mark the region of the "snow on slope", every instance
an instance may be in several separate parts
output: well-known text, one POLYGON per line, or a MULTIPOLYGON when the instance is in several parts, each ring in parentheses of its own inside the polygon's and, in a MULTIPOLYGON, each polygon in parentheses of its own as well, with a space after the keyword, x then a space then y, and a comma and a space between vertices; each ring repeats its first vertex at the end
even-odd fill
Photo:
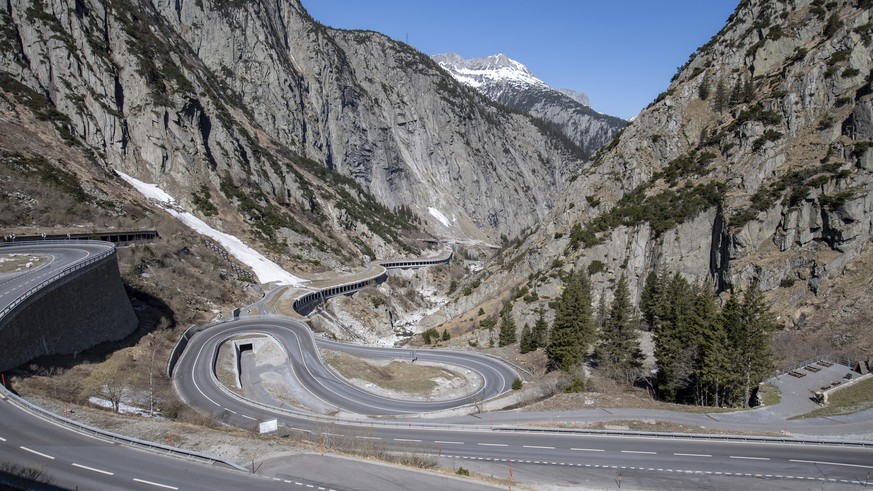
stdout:
POLYGON ((239 238, 214 229, 200 219, 190 213, 178 210, 175 199, 161 189, 156 185, 142 182, 115 169, 117 174, 139 191, 142 195, 157 202, 163 206, 164 210, 198 233, 209 237, 215 240, 230 254, 244 264, 251 268, 262 284, 275 282, 281 285, 300 286, 307 281, 292 275, 273 262, 242 242, 239 238))
POLYGON ((428 210, 430 214, 440 222, 443 226, 448 227, 450 226, 450 223, 446 216, 439 210, 433 207, 429 207, 428 210))

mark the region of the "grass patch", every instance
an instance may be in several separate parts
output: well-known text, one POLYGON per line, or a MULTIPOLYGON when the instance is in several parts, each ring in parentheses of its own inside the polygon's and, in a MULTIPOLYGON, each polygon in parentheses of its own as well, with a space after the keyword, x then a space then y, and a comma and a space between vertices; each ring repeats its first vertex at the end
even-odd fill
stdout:
POLYGON ((829 416, 845 415, 855 413, 866 409, 873 408, 873 378, 869 378, 865 380, 840 390, 835 391, 830 397, 828 405, 814 410, 808 413, 790 418, 791 419, 802 419, 829 416))
POLYGON ((385 364, 372 363, 364 359, 335 351, 323 350, 322 354, 325 362, 345 378, 361 380, 378 386, 385 389, 426 397, 431 395, 437 387, 436 378, 442 378, 450 380, 454 378, 462 378, 463 376, 441 368, 421 364, 395 360, 385 364))
POLYGON ((782 397, 780 391, 775 387, 768 385, 763 385, 759 391, 761 398, 761 400, 764 406, 773 406, 781 402, 782 397))

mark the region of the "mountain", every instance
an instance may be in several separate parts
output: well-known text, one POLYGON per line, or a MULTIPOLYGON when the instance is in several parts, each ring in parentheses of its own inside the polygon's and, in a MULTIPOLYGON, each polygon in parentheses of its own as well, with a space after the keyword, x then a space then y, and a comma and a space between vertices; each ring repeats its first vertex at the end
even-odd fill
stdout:
POLYGON ((516 111, 531 115, 541 120, 581 148, 586 157, 610 141, 613 137, 626 123, 622 119, 598 113, 591 108, 586 95, 567 89, 554 89, 533 75, 524 65, 501 54, 479 58, 465 59, 454 53, 433 55, 434 60, 460 82, 474 88, 496 102, 516 111))
MULTIPOLYGON (((323 262, 338 257, 389 256, 413 244, 404 233, 493 240, 517 235, 546 216, 555 197, 582 162, 577 149, 539 127, 537 120, 507 111, 450 77, 426 56, 411 47, 374 32, 333 30, 314 21, 297 0, 240 2, 221 0, 191 2, 12 0, 0 12, 0 80, 6 102, 4 114, 28 114, 54 125, 57 139, 85 154, 92 165, 87 171, 104 179, 110 167, 165 188, 186 210, 197 211, 220 230, 232 223, 280 255, 311 257, 323 262), (221 213, 212 217, 201 212, 215 208, 221 213), (436 220, 431 207, 448 220, 436 220)), ((21 147, 19 141, 3 148, 21 147)))
MULTIPOLYGON (((558 296, 561 272, 582 268, 591 274, 596 297, 609 296, 614 280, 626 275, 638 302, 645 276, 651 271, 679 272, 693 282, 709 282, 720 292, 752 287, 762 289, 785 329, 773 339, 779 361, 786 363, 826 353, 862 357, 873 351, 869 328, 873 312, 873 246, 873 20, 869 0, 843 2, 747 0, 740 3, 727 25, 682 66, 667 89, 574 177, 547 219, 511 250, 505 251, 478 280, 483 286, 495 283, 524 292, 538 292, 538 300, 525 308, 530 311, 558 296)), ((476 298, 466 297, 447 310, 463 311, 495 294, 492 285, 476 298)))

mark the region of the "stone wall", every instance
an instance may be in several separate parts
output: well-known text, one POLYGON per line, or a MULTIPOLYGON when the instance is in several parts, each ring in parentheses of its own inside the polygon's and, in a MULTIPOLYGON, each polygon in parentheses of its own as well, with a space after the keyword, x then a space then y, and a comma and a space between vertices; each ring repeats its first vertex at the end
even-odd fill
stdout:
POLYGON ((132 333, 138 326, 138 321, 129 301, 121 280, 115 253, 90 267, 75 272, 49 285, 31 297, 14 311, 0 327, 0 371, 17 367, 37 357, 50 354, 69 354, 84 350, 102 342, 121 339, 132 333))

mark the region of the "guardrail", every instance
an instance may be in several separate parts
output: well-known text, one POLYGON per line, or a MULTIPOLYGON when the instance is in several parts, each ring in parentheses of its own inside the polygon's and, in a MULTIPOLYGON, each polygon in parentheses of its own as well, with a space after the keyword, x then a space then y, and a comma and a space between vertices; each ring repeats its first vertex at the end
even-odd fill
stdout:
MULTIPOLYGON (((29 402, 0 385, 0 395, 23 410, 52 421, 70 429, 118 443, 122 443, 155 452, 212 464, 218 463, 231 468, 248 472, 246 468, 212 455, 205 454, 129 437, 98 428, 60 416, 48 410, 29 402)), ((0 326, 4 319, 25 301, 36 293, 50 284, 72 273, 83 269, 112 256, 116 253, 114 244, 101 241, 64 241, 50 241, 54 245, 60 243, 81 244, 85 243, 96 244, 107 247, 107 250, 77 262, 67 267, 23 293, 0 311, 0 326)), ((20 246, 46 246, 48 241, 36 241, 0 244, 0 251, 5 247, 20 246)))
POLYGON ((234 469, 249 472, 246 468, 212 455, 196 452, 138 439, 131 437, 114 433, 63 417, 30 402, 9 391, 6 387, 0 385, 0 391, 6 399, 23 410, 40 416, 69 429, 114 442, 130 445, 157 453, 179 457, 189 460, 204 462, 210 464, 222 464, 234 469))
POLYGON ((529 427, 495 427, 492 431, 527 433, 544 433, 575 434, 595 436, 619 436, 641 438, 652 438, 682 440, 698 440, 736 442, 753 442, 779 444, 796 444, 811 445, 844 446, 866 448, 873 448, 873 442, 869 442, 853 440, 822 440, 816 439, 745 435, 729 435, 686 433, 650 432, 610 430, 582 429, 529 427))
POLYGON ((767 379, 763 382, 772 385, 777 385, 777 376, 801 369, 808 365, 813 365, 821 361, 825 361, 846 366, 853 371, 852 362, 848 357, 833 356, 828 354, 823 354, 812 359, 801 362, 780 370, 778 375, 767 379))
MULTIPOLYGON (((115 254, 115 248, 113 244, 107 250, 78 262, 65 268, 51 277, 41 282, 20 295, 0 311, 0 325, 4 317, 30 297, 49 284, 54 282, 61 278, 95 263, 115 254)), ((33 241, 29 242, 8 243, 0 244, 0 248, 16 246, 46 246, 46 241, 33 241)), ((76 243, 99 244, 106 247, 108 243, 101 241, 53 241, 50 243, 55 244, 59 242, 68 243, 76 243)))

